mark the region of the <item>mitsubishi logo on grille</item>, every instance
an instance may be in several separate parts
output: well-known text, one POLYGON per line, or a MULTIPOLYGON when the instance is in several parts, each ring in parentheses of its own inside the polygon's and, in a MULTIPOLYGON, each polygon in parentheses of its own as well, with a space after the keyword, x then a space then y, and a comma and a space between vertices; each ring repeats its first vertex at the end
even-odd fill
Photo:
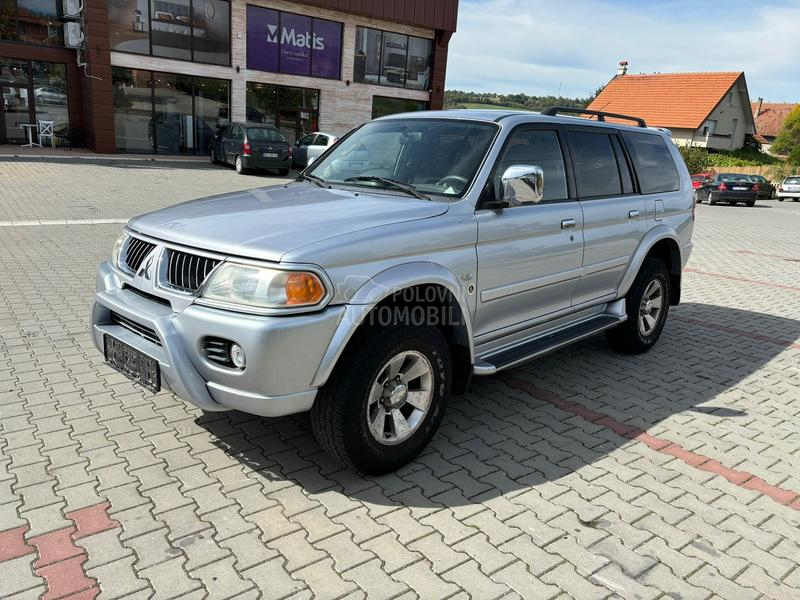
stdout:
POLYGON ((145 263, 139 270, 137 273, 137 276, 149 281, 151 280, 151 268, 153 260, 153 256, 150 256, 145 263))

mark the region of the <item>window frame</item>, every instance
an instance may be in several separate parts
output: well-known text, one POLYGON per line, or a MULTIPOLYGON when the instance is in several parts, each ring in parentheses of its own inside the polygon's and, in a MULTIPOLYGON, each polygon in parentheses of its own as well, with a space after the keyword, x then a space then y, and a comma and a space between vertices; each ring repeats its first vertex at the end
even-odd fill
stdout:
MULTIPOLYGON (((623 193, 623 188, 622 175, 616 149, 611 139, 616 136, 625 153, 629 152, 624 145, 624 141, 619 134, 619 130, 613 128, 576 125, 571 125, 566 127, 567 131, 570 151, 575 171, 575 181, 577 198, 581 201, 588 201, 622 197, 640 195, 637 175, 631 159, 628 165, 632 179, 634 191, 627 194, 623 193), (609 137, 609 141, 616 165, 620 183, 620 190, 618 194, 596 195, 588 195, 584 196, 581 189, 580 178, 578 177, 577 156, 573 142, 572 132, 581 133, 603 134, 609 137)), ((625 160, 629 160, 627 154, 625 160)))
MULTIPOLYGON (((153 54, 152 22, 153 0, 147 0, 148 38, 148 54, 115 49, 109 46, 109 51, 134 56, 147 56, 155 58, 222 67, 231 67, 233 63, 233 57, 232 40, 233 36, 232 7, 232 0, 226 0, 228 8, 228 63, 211 62, 195 60, 193 10, 194 12, 194 0, 189 0, 190 26, 190 59, 177 58, 153 54)), ((136 69, 139 70, 148 70, 146 69, 136 69)))
MULTIPOLYGON (((520 131, 551 131, 556 133, 564 164, 567 192, 567 198, 562 199, 544 200, 538 203, 530 203, 508 206, 503 211, 507 210, 539 206, 545 204, 558 204, 578 201, 575 176, 569 147, 567 141, 567 133, 565 125, 554 123, 522 123, 513 127, 506 136, 497 154, 493 165, 476 205, 476 210, 488 210, 482 207, 487 201, 500 200, 490 196, 494 196, 494 180, 505 152, 514 135, 520 131)), ((547 185, 547 178, 545 173, 545 188, 547 185)))
MULTIPOLYGON (((418 36, 361 25, 356 25, 356 38, 358 38, 358 29, 371 30, 380 34, 380 57, 378 78, 378 82, 360 81, 353 78, 354 83, 369 85, 375 85, 389 88, 408 89, 425 92, 429 90, 430 86, 433 68, 433 59, 435 39, 418 36), (394 35, 400 35, 406 37, 406 49, 405 53, 403 83, 401 85, 386 83, 382 83, 384 63, 385 58, 384 37, 386 33, 394 35), (411 38, 424 40, 430 43, 429 79, 428 84, 425 88, 409 88, 407 84, 408 68, 408 61, 411 38)), ((355 73, 355 52, 356 48, 354 48, 353 61, 353 69, 355 73)))

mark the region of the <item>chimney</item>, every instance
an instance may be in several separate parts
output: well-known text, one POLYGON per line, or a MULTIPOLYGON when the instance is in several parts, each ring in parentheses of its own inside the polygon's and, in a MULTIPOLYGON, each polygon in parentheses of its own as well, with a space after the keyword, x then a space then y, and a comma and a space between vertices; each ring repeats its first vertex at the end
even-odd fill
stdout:
POLYGON ((628 64, 629 64, 627 60, 623 60, 618 63, 617 76, 624 76, 627 72, 628 68, 628 64))
POLYGON ((754 116, 757 117, 761 114, 761 111, 763 103, 763 98, 759 96, 756 110, 754 116))

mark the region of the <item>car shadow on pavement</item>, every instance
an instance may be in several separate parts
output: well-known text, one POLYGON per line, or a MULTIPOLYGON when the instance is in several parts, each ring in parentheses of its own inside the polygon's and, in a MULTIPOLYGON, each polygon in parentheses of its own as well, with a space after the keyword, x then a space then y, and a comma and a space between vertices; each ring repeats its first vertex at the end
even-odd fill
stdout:
MULTIPOLYGON (((265 491, 282 487, 280 482, 298 484, 310 495, 337 493, 371 505, 434 508, 463 506, 534 487, 560 482, 567 486, 574 473, 633 442, 607 428, 561 410, 542 397, 566 399, 619 421, 681 443, 676 437, 712 433, 722 449, 730 442, 717 439, 728 432, 727 424, 746 427, 750 419, 746 406, 752 406, 746 381, 800 339, 800 320, 708 304, 688 303, 672 308, 664 333, 654 349, 640 356, 624 356, 611 352, 600 335, 498 376, 474 379, 469 394, 452 397, 442 424, 431 443, 415 461, 390 475, 370 478, 343 468, 329 457, 315 441, 307 415, 271 420, 235 412, 206 414, 197 421, 213 435, 216 444, 245 466, 245 475, 265 483, 265 491), (514 380, 527 382, 543 393, 532 394, 513 385, 514 380), (670 429, 662 432, 659 423, 674 416, 670 429)), ((786 355, 787 369, 796 357, 786 355)), ((781 394, 782 390, 773 388, 770 394, 781 394)), ((780 358, 771 368, 780 368, 780 358)))

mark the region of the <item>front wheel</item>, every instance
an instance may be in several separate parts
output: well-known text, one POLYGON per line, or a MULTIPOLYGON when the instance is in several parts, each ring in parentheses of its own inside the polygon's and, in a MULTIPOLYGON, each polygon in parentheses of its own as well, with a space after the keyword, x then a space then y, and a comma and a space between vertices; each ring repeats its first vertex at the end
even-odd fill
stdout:
POLYGON ((663 261, 653 258, 647 258, 625 298, 626 302, 627 321, 605 332, 606 338, 613 350, 627 354, 639 354, 648 351, 657 341, 663 329, 669 309, 670 287, 669 271, 663 261))
POLYGON ((416 457, 432 438, 442 419, 450 392, 451 380, 451 362, 449 348, 441 332, 433 326, 392 326, 380 327, 367 325, 343 354, 329 380, 321 390, 311 410, 312 427, 321 446, 333 457, 346 466, 371 475, 380 475, 396 470, 416 457))

